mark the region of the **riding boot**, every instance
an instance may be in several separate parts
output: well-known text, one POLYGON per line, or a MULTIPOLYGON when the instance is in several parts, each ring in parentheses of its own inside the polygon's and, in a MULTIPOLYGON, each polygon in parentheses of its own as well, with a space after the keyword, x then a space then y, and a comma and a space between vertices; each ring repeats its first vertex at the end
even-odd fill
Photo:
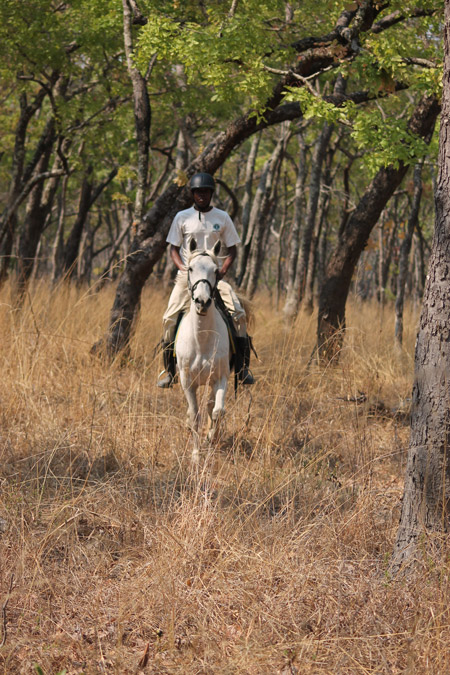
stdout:
POLYGON ((165 370, 165 375, 162 379, 158 380, 157 385, 160 388, 171 388, 175 380, 176 370, 176 363, 174 353, 174 342, 162 342, 163 354, 163 358, 165 370))
POLYGON ((252 339, 248 336, 236 338, 237 357, 236 362, 236 372, 239 380, 242 384, 249 385, 253 385, 255 382, 254 378, 249 368, 250 362, 251 340, 252 339))

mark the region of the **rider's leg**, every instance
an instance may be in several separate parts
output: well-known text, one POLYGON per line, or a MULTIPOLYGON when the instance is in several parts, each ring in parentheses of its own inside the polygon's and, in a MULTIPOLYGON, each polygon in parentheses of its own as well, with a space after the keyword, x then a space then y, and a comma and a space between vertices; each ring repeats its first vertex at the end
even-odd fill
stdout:
POLYGON ((238 297, 230 285, 222 280, 218 285, 218 289, 225 305, 232 317, 236 332, 237 337, 236 352, 237 350, 236 359, 237 373, 239 381, 244 384, 254 384, 255 380, 249 368, 250 364, 251 340, 247 333, 247 324, 245 311, 238 297))
POLYGON ((164 372, 164 377, 158 379, 157 386, 161 388, 167 388, 171 387, 175 379, 176 371, 176 366, 174 352, 175 331, 179 314, 187 309, 189 305, 189 297, 187 285, 187 274, 178 272, 173 290, 170 296, 168 306, 163 318, 163 339, 162 344, 163 348, 164 372))

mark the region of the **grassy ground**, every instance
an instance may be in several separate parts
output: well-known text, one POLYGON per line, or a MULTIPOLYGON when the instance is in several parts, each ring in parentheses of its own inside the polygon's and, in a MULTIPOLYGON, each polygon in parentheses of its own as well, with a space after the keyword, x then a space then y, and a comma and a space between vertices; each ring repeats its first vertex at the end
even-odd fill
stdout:
POLYGON ((218 447, 205 450, 197 470, 190 464, 191 442, 184 424, 186 407, 179 386, 164 392, 154 386, 162 361, 153 356, 167 295, 163 290, 147 288, 129 362, 106 367, 88 355, 91 346, 105 330, 113 297, 112 288, 93 294, 74 289, 50 290, 44 286, 35 289, 21 313, 12 311, 7 288, 0 295, 0 604, 3 610, 0 622, 0 673, 187 673, 191 674, 447 673, 450 654, 448 563, 431 559, 415 578, 389 579, 388 565, 399 514, 408 437, 408 406, 412 379, 415 315, 407 315, 404 351, 394 350, 392 309, 354 303, 349 309, 347 336, 339 364, 325 369, 307 365, 314 342, 315 317, 300 316, 293 332, 285 333, 281 319, 266 297, 256 299, 254 338, 260 361, 254 364, 257 386, 234 395, 230 385, 225 426, 218 447))

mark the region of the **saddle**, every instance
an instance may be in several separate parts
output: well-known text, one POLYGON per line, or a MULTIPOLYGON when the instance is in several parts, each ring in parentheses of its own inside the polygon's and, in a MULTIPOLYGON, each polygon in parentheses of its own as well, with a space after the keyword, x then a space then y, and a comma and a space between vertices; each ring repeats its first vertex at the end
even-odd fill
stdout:
MULTIPOLYGON (((239 347, 239 340, 232 316, 227 309, 221 296, 216 287, 214 294, 214 299, 215 305, 223 319, 227 328, 229 338, 230 354, 230 370, 234 370, 234 387, 236 395, 238 387, 238 376, 245 364, 245 359, 244 355, 239 347)), ((181 321, 185 313, 181 311, 178 316, 175 328, 175 338, 173 344, 173 350, 171 355, 173 359, 173 369, 175 372, 176 354, 176 339, 181 321)), ((256 354, 250 337, 249 339, 252 351, 256 354)))

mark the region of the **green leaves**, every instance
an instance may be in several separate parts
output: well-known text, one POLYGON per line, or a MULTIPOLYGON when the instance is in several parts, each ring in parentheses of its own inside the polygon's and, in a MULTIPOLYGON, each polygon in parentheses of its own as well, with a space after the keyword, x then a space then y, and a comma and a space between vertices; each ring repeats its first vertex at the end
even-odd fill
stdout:
POLYGON ((187 86, 208 88, 210 101, 224 103, 241 100, 244 96, 256 105, 268 94, 273 78, 262 68, 262 53, 274 50, 274 34, 262 18, 270 5, 271 11, 276 3, 261 3, 250 2, 240 6, 235 16, 228 17, 223 2, 209 7, 206 16, 199 11, 195 19, 184 20, 183 12, 168 14, 154 10, 147 24, 139 33, 136 59, 142 72, 154 52, 169 68, 175 64, 182 64, 187 86))
POLYGON ((391 165, 395 168, 398 168, 400 161, 407 165, 414 164, 429 152, 428 146, 422 139, 412 135, 408 128, 406 119, 397 119, 385 116, 379 108, 361 111, 354 120, 351 136, 359 150, 364 152, 363 161, 372 176, 381 167, 391 165))

